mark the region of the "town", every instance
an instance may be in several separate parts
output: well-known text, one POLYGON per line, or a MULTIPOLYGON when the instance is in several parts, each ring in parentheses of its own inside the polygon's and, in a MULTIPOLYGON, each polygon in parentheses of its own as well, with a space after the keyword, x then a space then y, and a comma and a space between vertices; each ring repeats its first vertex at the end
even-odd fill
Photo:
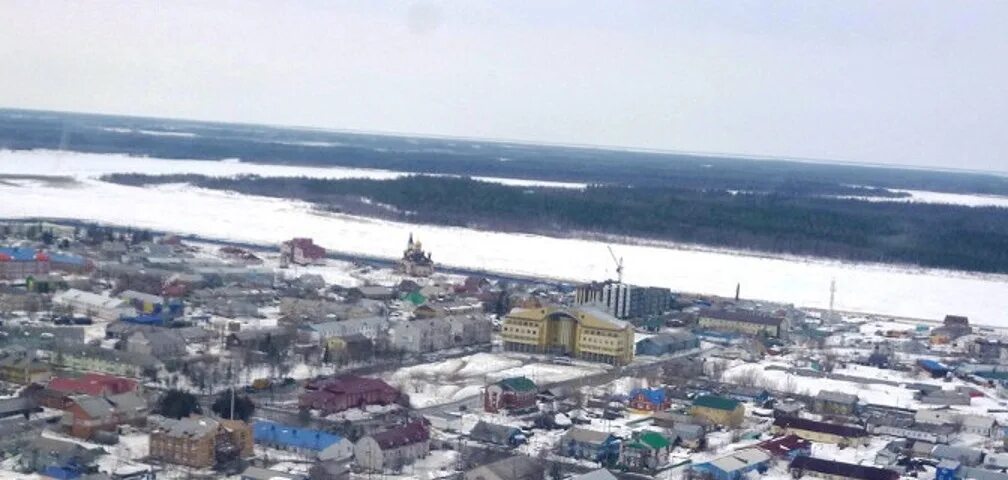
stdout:
POLYGON ((614 265, 617 278, 575 283, 456 271, 436 263, 437 247, 411 234, 386 263, 345 259, 309 238, 294 237, 278 245, 248 245, 81 223, 26 221, 0 222, 0 478, 52 479, 382 479, 540 480, 808 478, 878 480, 902 478, 1008 480, 1008 336, 948 310, 927 319, 889 318, 875 314, 819 310, 746 298, 744 285, 735 285, 735 297, 704 296, 623 282, 623 262, 612 249, 599 255, 614 265))

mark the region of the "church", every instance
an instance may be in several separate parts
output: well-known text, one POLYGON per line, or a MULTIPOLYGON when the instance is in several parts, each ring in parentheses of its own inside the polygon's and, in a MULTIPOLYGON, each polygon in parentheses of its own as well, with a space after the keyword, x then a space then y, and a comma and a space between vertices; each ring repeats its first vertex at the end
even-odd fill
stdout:
POLYGON ((434 266, 430 253, 424 252, 420 241, 415 241, 411 232, 408 242, 406 250, 404 250, 402 259, 398 261, 396 266, 398 271, 410 276, 421 277, 426 277, 432 275, 434 271, 434 266))

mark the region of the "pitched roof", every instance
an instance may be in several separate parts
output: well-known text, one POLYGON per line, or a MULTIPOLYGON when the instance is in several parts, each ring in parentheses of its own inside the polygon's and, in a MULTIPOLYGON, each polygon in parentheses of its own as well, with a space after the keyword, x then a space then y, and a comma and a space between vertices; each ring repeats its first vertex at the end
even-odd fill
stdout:
POLYGON ((539 480, 544 478, 545 469, 542 465, 530 458, 525 456, 513 456, 481 466, 476 469, 484 468, 493 473, 496 478, 510 480, 539 480))
POLYGON ((645 431, 638 436, 638 441, 642 442, 654 449, 665 448, 670 446, 670 442, 662 435, 656 432, 650 431, 645 431))
POLYGON ((776 418, 773 425, 782 428, 792 428, 835 435, 847 438, 862 437, 867 436, 867 431, 863 428, 855 426, 822 422, 804 418, 796 417, 786 417, 782 416, 776 418))
POLYGON ((862 465, 838 462, 830 460, 805 456, 798 456, 790 462, 790 469, 798 469, 849 478, 865 480, 894 480, 899 478, 899 474, 894 471, 886 469, 862 465))
POLYGON ((739 470, 751 468, 755 465, 767 462, 771 458, 766 453, 754 448, 745 448, 728 454, 713 460, 708 464, 712 465, 725 472, 734 472, 739 470))
POLYGON ((343 438, 337 435, 321 431, 294 427, 266 421, 259 421, 252 424, 254 442, 261 443, 277 444, 290 448, 294 448, 321 451, 334 444, 341 442, 343 438))
POLYGON ((854 394, 834 391, 820 390, 816 396, 816 400, 820 400, 846 404, 858 402, 858 396, 854 394))
POLYGON ((612 435, 605 432, 579 427, 575 427, 568 430, 563 436, 561 441, 566 442, 575 441, 580 443, 601 444, 608 440, 612 435))
POLYGON ((632 399, 642 395, 649 403, 661 406, 665 401, 666 397, 666 392, 664 388, 657 387, 659 388, 635 388, 630 393, 630 398, 632 399))
POLYGON ((523 376, 519 377, 512 377, 503 379, 498 382, 502 389, 508 391, 525 392, 538 390, 536 384, 529 378, 523 376))
POLYGON ((429 432, 426 426, 422 422, 416 421, 387 430, 370 435, 383 450, 418 443, 429 439, 429 432))
POLYGON ((693 400, 693 406, 696 406, 721 410, 727 410, 729 411, 734 410, 741 404, 737 400, 713 395, 704 395, 698 397, 693 400))
POLYGON ((49 383, 47 388, 60 392, 86 394, 89 395, 100 395, 104 393, 115 394, 137 389, 137 385, 136 381, 129 379, 114 376, 95 373, 87 373, 77 378, 65 377, 61 377, 53 378, 49 383))
POLYGON ((506 442, 510 439, 511 435, 520 430, 515 427, 508 426, 490 423, 480 420, 473 427, 469 434, 470 437, 478 440, 487 441, 494 443, 502 443, 506 442))
POLYGON ((811 442, 795 435, 791 435, 781 436, 759 443, 757 447, 764 450, 773 455, 778 456, 786 456, 796 449, 803 450, 809 450, 811 447, 811 442))

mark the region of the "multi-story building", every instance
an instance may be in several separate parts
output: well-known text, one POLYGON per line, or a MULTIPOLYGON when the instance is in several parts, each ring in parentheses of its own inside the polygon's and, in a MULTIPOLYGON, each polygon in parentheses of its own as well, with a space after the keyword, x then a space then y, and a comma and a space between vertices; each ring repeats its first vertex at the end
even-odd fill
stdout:
POLYGON ((49 274, 51 266, 49 255, 44 252, 32 248, 18 247, 0 247, 0 279, 23 279, 30 276, 37 276, 49 274))
POLYGON ((780 338, 785 337, 788 329, 788 321, 785 317, 772 316, 752 310, 735 310, 707 309, 700 312, 698 316, 698 324, 701 328, 724 331, 730 331, 742 333, 749 335, 758 335, 762 334, 772 337, 780 338))
POLYGON ((40 393, 39 398, 39 403, 44 406, 57 409, 65 409, 69 405, 70 397, 77 395, 103 396, 124 394, 130 392, 138 391, 138 383, 134 380, 118 377, 93 373, 88 373, 78 377, 54 377, 40 393))
POLYGON ((155 459, 170 463, 184 465, 196 468, 207 468, 232 459, 251 456, 253 451, 253 435, 250 427, 242 421, 230 420, 217 420, 207 417, 193 416, 176 420, 155 415, 148 420, 154 425, 150 435, 150 456, 155 459))
POLYGON ((299 397, 299 403, 301 407, 321 410, 327 413, 331 413, 368 405, 385 405, 393 403, 399 399, 400 395, 398 390, 379 379, 360 377, 349 375, 344 375, 318 380, 310 381, 306 386, 307 391, 299 397))
POLYGON ((483 395, 485 411, 493 413, 503 411, 523 411, 534 410, 536 406, 536 396, 538 392, 538 388, 534 382, 526 377, 513 377, 503 379, 486 387, 483 395))
POLYGON ((281 243, 280 252, 280 258, 281 266, 286 266, 290 264, 305 265, 325 265, 326 252, 324 248, 313 243, 313 240, 309 238, 293 238, 292 240, 286 241, 281 243))
POLYGON ((142 424, 145 420, 149 410, 147 401, 136 392, 127 392, 122 394, 102 396, 79 395, 71 398, 64 415, 63 424, 67 429, 69 434, 78 438, 89 439, 98 431, 114 431, 117 426, 124 423, 135 424, 142 424))
POLYGON ((634 350, 634 333, 631 325, 604 312, 590 307, 565 308, 556 306, 534 309, 514 309, 506 316, 501 332, 505 350, 538 353, 549 353, 624 366, 633 360, 634 350))
POLYGON ((644 287, 609 281, 599 283, 595 282, 578 286, 575 292, 575 305, 585 305, 594 306, 620 319, 639 318, 663 313, 671 309, 674 301, 674 297, 669 289, 656 287, 644 287))
POLYGON ((427 456, 430 450, 429 432, 426 426, 418 421, 363 437, 355 444, 354 451, 355 463, 364 471, 373 472, 396 471, 418 459, 427 456))
POLYGON ((0 352, 0 379, 7 382, 27 385, 31 383, 43 383, 49 380, 52 375, 52 371, 49 365, 35 358, 32 352, 21 350, 15 351, 13 350, 8 352, 0 352))
POLYGON ((50 354, 50 360, 53 366, 66 370, 81 372, 96 372, 125 377, 138 378, 155 375, 163 369, 164 363, 152 356, 144 354, 83 345, 65 345, 53 350, 50 354))
POLYGON ((834 391, 821 390, 814 398, 813 407, 813 411, 821 414, 844 415, 853 415, 857 408, 858 396, 854 394, 834 391))

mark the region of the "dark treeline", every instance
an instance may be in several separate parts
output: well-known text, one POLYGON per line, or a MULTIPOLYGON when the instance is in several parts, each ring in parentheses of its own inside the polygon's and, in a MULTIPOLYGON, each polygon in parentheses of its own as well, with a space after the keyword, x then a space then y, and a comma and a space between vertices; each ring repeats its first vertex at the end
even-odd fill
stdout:
POLYGON ((868 185, 880 188, 1008 195, 1008 178, 996 175, 863 166, 664 153, 382 135, 130 117, 13 110, 0 110, 0 149, 54 149, 99 153, 118 153, 159 158, 213 160, 228 159, 275 164, 377 168, 408 172, 473 176, 490 176, 617 185, 649 186, 703 190, 839 194, 850 185, 868 185))
POLYGON ((985 272, 1008 272, 1008 210, 945 205, 832 199, 781 192, 762 194, 741 194, 662 187, 593 186, 583 190, 513 187, 459 178, 415 176, 393 180, 286 178, 248 176, 223 178, 189 175, 148 176, 137 174, 119 174, 103 177, 110 182, 132 185, 185 182, 205 188, 228 190, 248 194, 301 199, 341 211, 424 223, 564 235, 574 232, 590 232, 669 240, 715 246, 853 260, 897 263, 985 272))

